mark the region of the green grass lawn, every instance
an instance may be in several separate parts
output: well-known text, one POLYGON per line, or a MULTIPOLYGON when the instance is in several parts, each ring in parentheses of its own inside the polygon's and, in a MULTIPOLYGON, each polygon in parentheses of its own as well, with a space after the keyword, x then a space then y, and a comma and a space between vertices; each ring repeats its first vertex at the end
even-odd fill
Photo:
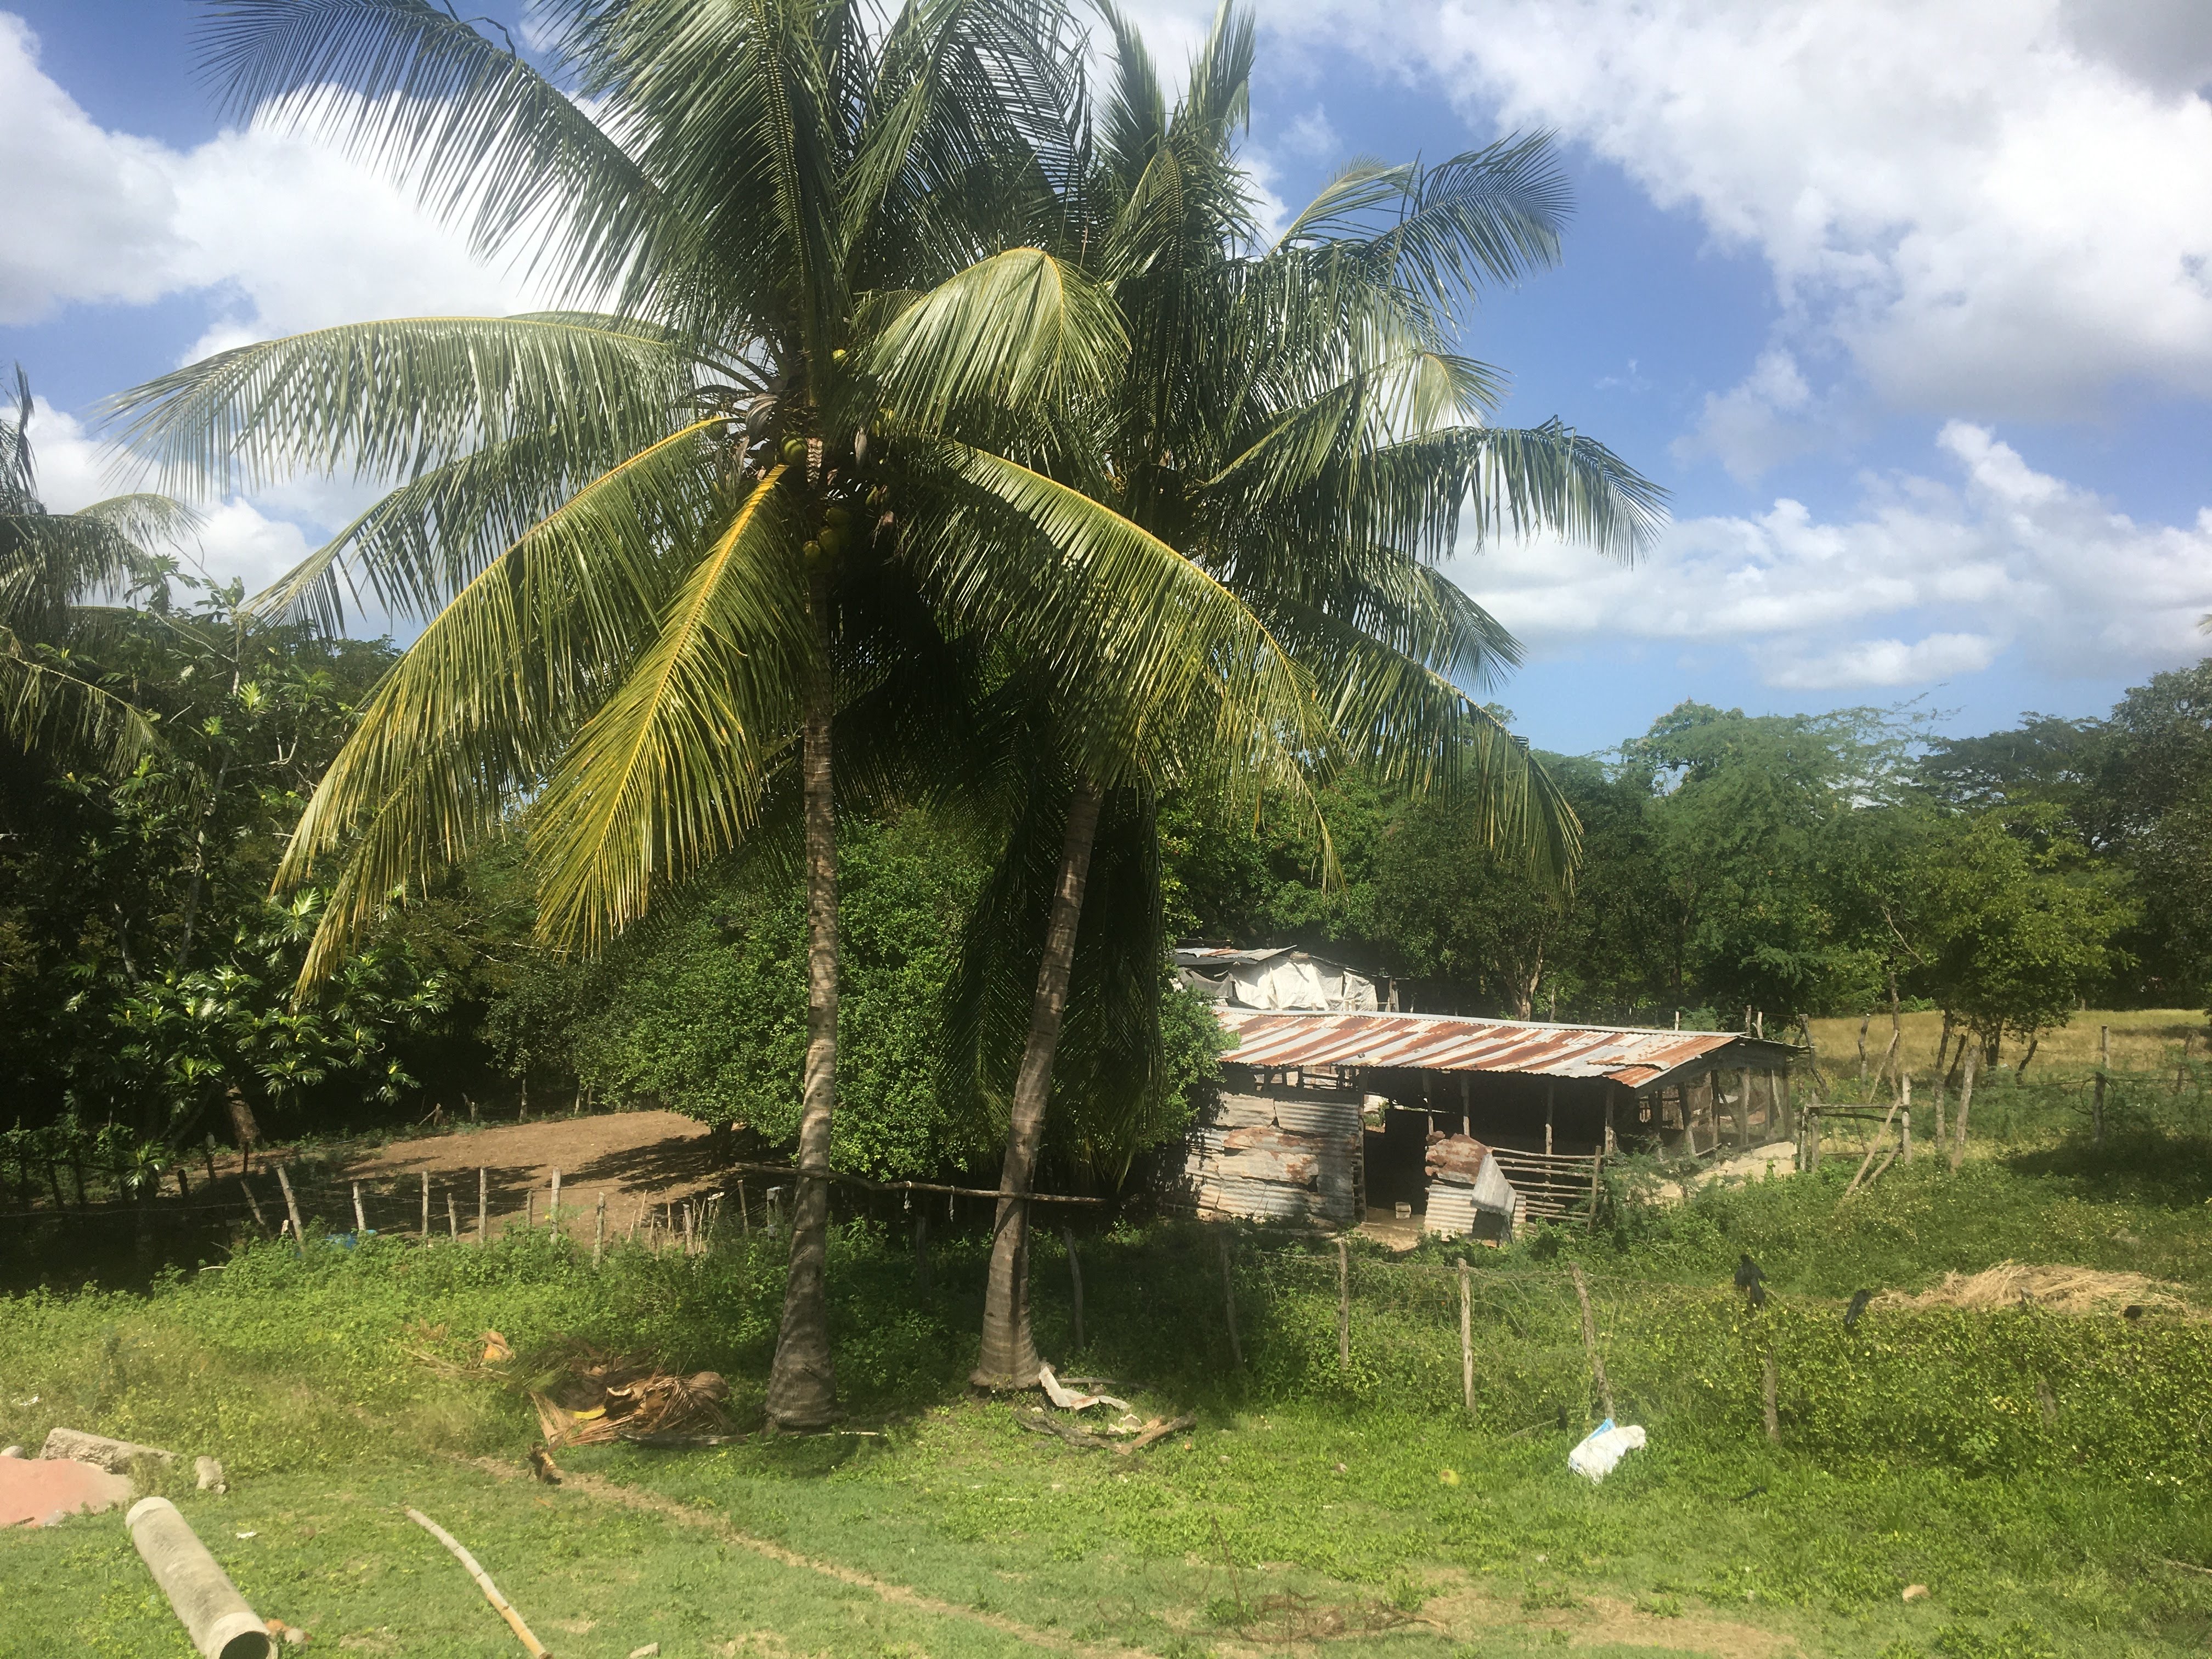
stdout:
MULTIPOLYGON (((556 1653, 908 1655, 1134 1650, 1154 1653, 1856 1655, 1948 1659, 2201 1653, 2211 1632, 2212 1509, 2203 1498, 2212 1327, 2182 1315, 2081 1320, 2027 1309, 1979 1315, 1880 1311, 1846 1334, 1841 1301, 1857 1285, 1915 1287, 2008 1257, 2125 1268, 2212 1289, 2212 1151, 2173 1141, 1977 1158, 1957 1177, 1926 1164, 1843 1201, 1848 1170, 1706 1194, 1683 1209, 1620 1208, 1595 1238, 1480 1253, 1471 1280, 1479 1382, 1473 1416, 1460 1403, 1455 1264, 1434 1244, 1404 1262, 1355 1255, 1352 1366, 1336 1358, 1334 1254, 1257 1237, 1237 1246, 1241 1370, 1229 1358, 1211 1241, 1170 1226, 1086 1243, 1087 1348, 1071 1355, 1063 1263, 1039 1243, 1040 1339, 1075 1368, 1137 1379, 1142 1411, 1196 1410, 1199 1427, 1134 1457, 1077 1450, 1018 1426, 1034 1401, 975 1401, 962 1387, 979 1304, 981 1240, 940 1248, 926 1304, 901 1245, 859 1224, 837 1241, 836 1325, 850 1432, 685 1451, 572 1448, 558 1489, 522 1474, 535 1420, 513 1378, 471 1363, 487 1327, 532 1358, 570 1338, 725 1371, 742 1425, 756 1420, 781 1285, 773 1248, 732 1243, 699 1262, 623 1249, 601 1267, 542 1234, 481 1249, 392 1242, 300 1260, 267 1245, 137 1293, 47 1291, 0 1302, 0 1437, 33 1442, 59 1422, 223 1458, 231 1493, 172 1492, 259 1610, 308 1628, 319 1646, 399 1655, 520 1651, 454 1562, 398 1511, 420 1507, 467 1542, 556 1653), (1621 1414, 1649 1426, 1652 1443, 1596 1488, 1569 1474, 1564 1455, 1595 1413, 1564 1256, 1586 1264, 1621 1414), (1753 1315, 1727 1283, 1742 1250, 1759 1256, 1775 1301, 1753 1315), (1778 1374, 1779 1446, 1762 1431, 1760 1365, 1778 1374)), ((0 1652, 183 1655, 189 1651, 113 1515, 0 1538, 0 1652)))

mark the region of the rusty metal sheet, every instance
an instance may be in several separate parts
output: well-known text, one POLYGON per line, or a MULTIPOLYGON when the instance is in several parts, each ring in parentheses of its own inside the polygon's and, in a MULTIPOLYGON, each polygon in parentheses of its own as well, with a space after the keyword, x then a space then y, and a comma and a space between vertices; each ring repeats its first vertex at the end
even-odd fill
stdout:
POLYGON ((1506 1073, 1571 1079, 1617 1079, 1634 1087, 1747 1040, 1733 1034, 1540 1024, 1426 1014, 1267 1011, 1224 1006, 1216 1014, 1237 1046, 1221 1057, 1224 1063, 1267 1069, 1334 1065, 1477 1073, 1506 1073))

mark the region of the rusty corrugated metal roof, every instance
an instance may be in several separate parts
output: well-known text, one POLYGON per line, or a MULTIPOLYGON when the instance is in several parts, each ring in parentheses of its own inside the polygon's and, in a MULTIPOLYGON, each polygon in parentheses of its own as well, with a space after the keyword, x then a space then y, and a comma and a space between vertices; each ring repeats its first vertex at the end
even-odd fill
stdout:
POLYGON ((1413 1013, 1279 1012, 1223 1006, 1217 1016, 1238 1046, 1222 1056, 1223 1062, 1267 1069, 1329 1066, 1390 1066, 1455 1072, 1507 1073, 1575 1079, 1609 1078, 1635 1088, 1717 1050, 1743 1042, 1787 1052, 1788 1045, 1724 1033, 1570 1025, 1413 1013))

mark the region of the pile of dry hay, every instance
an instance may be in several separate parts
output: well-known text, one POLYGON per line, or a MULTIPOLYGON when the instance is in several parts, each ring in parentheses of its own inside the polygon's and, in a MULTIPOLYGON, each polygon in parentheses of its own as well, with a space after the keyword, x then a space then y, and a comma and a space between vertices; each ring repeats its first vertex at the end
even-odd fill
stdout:
POLYGON ((1947 1308, 1986 1310, 2029 1305, 2068 1315, 2107 1314, 2131 1308, 2186 1312, 2188 1304, 2172 1287, 2140 1274, 2101 1271, 2074 1267, 2024 1264, 2008 1261, 1975 1274, 1947 1273, 1940 1284, 1916 1295, 1891 1290, 1874 1299, 1874 1307, 1924 1310, 1947 1308))
POLYGON ((539 1385, 529 1390, 547 1446, 586 1445, 626 1440, 694 1438, 726 1434, 730 1425, 722 1408, 730 1391, 721 1375, 708 1370, 678 1377, 639 1358, 610 1356, 580 1344, 566 1351, 554 1364, 538 1366, 539 1385))

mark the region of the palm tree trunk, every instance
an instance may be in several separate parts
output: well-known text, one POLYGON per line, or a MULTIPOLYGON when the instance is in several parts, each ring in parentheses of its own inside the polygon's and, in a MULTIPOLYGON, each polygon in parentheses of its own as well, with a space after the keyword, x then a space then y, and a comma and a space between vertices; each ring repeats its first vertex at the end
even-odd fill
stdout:
MULTIPOLYGON (((1009 1134, 1000 1182, 1001 1194, 1024 1194, 1030 1190, 1051 1086, 1052 1072, 1067 1000, 1078 928, 1101 808, 1100 790, 1087 780, 1079 781, 1071 799, 1059 878, 1054 891, 1029 1031, 1013 1095, 1009 1134)), ((980 1359, 970 1380, 978 1387, 1024 1389, 1036 1382, 1039 1366, 1030 1322, 1028 1258, 1029 1218, 1024 1197, 1000 1197, 988 1277, 980 1359)))
MULTIPOLYGON (((828 1167, 835 1095, 838 997, 838 896, 831 757, 834 686, 828 659, 826 594, 818 579, 813 593, 821 660, 809 688, 804 722, 802 764, 808 902, 808 1045, 805 1064, 798 1164, 805 1171, 828 1167)), ((839 1416, 827 1324, 826 1279, 829 1182, 821 1177, 802 1175, 797 1181, 786 1297, 779 1341, 767 1390, 766 1414, 777 1429, 809 1430, 824 1426, 839 1416)))

